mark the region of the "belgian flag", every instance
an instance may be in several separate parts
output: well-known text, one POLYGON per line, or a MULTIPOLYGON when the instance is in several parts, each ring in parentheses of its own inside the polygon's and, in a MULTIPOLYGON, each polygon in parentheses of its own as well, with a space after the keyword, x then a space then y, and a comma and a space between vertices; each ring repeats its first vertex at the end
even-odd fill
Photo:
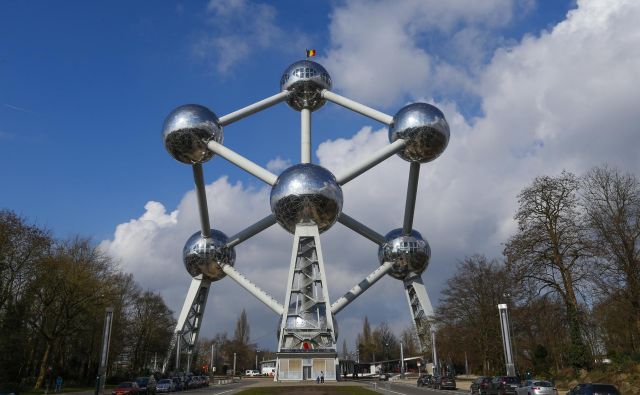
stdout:
POLYGON ((308 58, 316 56, 316 50, 314 49, 307 49, 306 52, 306 57, 308 58))

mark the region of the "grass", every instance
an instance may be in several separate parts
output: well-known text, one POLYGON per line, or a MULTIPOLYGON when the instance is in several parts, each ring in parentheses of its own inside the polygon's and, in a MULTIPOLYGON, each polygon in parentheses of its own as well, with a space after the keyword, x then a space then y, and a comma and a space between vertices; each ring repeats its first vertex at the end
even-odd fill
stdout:
POLYGON ((262 387, 252 388, 238 392, 237 395, 269 395, 292 394, 317 395, 348 394, 351 395, 364 395, 377 394, 377 393, 361 387, 355 386, 285 386, 283 387, 262 387))

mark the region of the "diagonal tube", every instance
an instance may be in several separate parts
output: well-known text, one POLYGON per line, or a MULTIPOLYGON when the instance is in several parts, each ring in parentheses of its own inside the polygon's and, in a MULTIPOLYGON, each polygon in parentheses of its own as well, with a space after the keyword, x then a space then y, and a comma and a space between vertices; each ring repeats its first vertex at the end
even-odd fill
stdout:
POLYGON ((331 306, 331 313, 336 314, 368 289, 387 273, 392 267, 392 262, 385 262, 363 280, 354 286, 351 290, 334 302, 331 306))
POLYGON ((266 217, 260 220, 254 224, 248 227, 234 235, 229 238, 226 247, 231 248, 237 245, 261 232, 276 223, 275 215, 271 214, 266 217))
POLYGON ((338 218, 338 222, 346 226, 361 235, 375 243, 382 246, 386 241, 384 236, 380 234, 346 214, 343 211, 338 218))
POLYGON ((260 111, 286 100, 290 93, 291 92, 286 90, 281 92, 262 100, 226 115, 225 115, 218 119, 221 126, 226 126, 230 124, 246 117, 260 111))
POLYGON ((342 96, 325 89, 321 92, 321 96, 326 99, 337 104, 382 123, 388 126, 392 124, 393 120, 393 117, 384 113, 342 96))
POLYGON ((399 139, 375 152, 371 157, 362 162, 355 165, 339 176, 336 179, 339 185, 343 185, 350 181, 361 174, 403 149, 406 144, 406 140, 402 139, 399 139))
POLYGON ((408 183, 404 216, 403 227, 403 234, 407 236, 411 234, 413 223, 418 183, 419 179, 420 167, 420 162, 411 162, 408 183))
POLYGON ((204 180, 202 164, 199 163, 192 166, 193 170, 193 174, 196 190, 197 200, 199 211, 201 227, 201 232, 202 236, 206 238, 210 237, 210 225, 204 180))
POLYGON ((229 264, 223 264, 222 269, 226 274, 249 292, 273 311, 281 317, 285 308, 271 296, 262 290, 249 280, 242 274, 236 270, 229 264))
POLYGON ((268 184, 273 186, 277 180, 277 176, 265 169, 235 152, 212 140, 207 143, 208 148, 212 151, 217 154, 268 184))

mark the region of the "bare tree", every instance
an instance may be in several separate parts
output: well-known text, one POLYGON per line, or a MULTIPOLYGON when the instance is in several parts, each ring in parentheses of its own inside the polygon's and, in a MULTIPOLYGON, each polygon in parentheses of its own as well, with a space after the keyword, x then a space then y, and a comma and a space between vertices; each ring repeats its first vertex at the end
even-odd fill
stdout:
POLYGON ((459 263, 455 275, 448 280, 436 312, 436 319, 439 325, 437 341, 440 354, 458 364, 464 363, 464 352, 467 350, 471 369, 487 374, 495 372, 499 366, 503 366, 503 357, 500 339, 500 332, 497 305, 505 302, 505 294, 510 294, 514 300, 517 294, 503 266, 497 260, 488 260, 484 255, 474 255, 459 263))
POLYGON ((590 360, 583 338, 578 297, 580 284, 584 282, 587 272, 589 246, 584 218, 580 211, 578 191, 580 184, 575 174, 563 171, 558 177, 543 176, 537 178, 519 194, 519 207, 515 216, 518 223, 518 232, 508 242, 504 251, 509 269, 521 279, 532 281, 539 293, 552 292, 560 295, 565 305, 570 329, 571 345, 569 351, 569 363, 575 367, 587 367, 590 360))
POLYGON ((600 289, 605 295, 605 299, 617 299, 619 307, 628 306, 625 316, 629 316, 633 324, 628 343, 624 345, 627 351, 640 351, 640 182, 635 175, 622 173, 616 169, 604 166, 593 168, 583 178, 583 195, 587 216, 595 241, 595 254, 602 258, 604 274, 595 278, 600 285, 600 289))

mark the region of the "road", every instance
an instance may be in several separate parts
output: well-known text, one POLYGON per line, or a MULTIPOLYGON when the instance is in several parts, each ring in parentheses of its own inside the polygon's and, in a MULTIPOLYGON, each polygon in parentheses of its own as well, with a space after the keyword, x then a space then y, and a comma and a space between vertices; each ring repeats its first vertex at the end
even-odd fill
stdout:
POLYGON ((373 381, 367 384, 369 384, 367 388, 372 389, 380 393, 392 395, 469 395, 469 391, 453 390, 437 390, 424 387, 417 387, 415 383, 396 383, 392 381, 385 382, 383 381, 373 381))
POLYGON ((255 384, 255 382, 250 380, 241 380, 238 382, 227 384, 215 385, 205 388, 196 389, 178 392, 171 393, 171 394, 188 395, 212 395, 210 394, 220 395, 224 394, 228 395, 232 395, 241 390, 248 385, 255 384))

